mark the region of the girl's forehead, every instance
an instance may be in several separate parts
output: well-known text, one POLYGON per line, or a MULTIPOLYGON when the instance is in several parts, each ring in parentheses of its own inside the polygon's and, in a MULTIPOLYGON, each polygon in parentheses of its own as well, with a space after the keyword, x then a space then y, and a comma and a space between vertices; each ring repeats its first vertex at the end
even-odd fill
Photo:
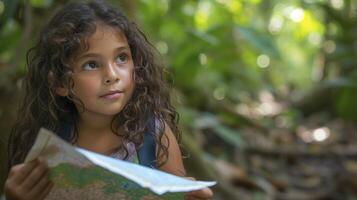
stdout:
POLYGON ((99 53, 104 52, 109 49, 116 48, 122 46, 129 46, 127 40, 127 39, 123 31, 118 28, 103 24, 97 22, 95 32, 87 36, 84 41, 85 43, 86 44, 82 44, 82 46, 76 55, 75 54, 74 60, 89 52, 94 52, 99 53))
POLYGON ((127 42, 126 36, 122 30, 116 27, 112 27, 108 25, 101 23, 96 23, 96 27, 95 32, 88 37, 88 40, 101 40, 106 38, 104 37, 113 37, 121 41, 123 41, 127 42))

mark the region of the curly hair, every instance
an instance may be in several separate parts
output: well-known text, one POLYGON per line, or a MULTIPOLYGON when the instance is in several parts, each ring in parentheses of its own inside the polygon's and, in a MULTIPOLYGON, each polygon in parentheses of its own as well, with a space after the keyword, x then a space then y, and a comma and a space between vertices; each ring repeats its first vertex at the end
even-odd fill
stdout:
MULTIPOLYGON (((77 99, 72 89, 74 85, 71 77, 73 73, 70 64, 74 56, 88 48, 87 38, 95 32, 97 23, 103 23, 119 30, 126 36, 134 62, 135 89, 131 98, 125 107, 113 119, 111 126, 113 133, 121 137, 123 142, 133 142, 138 149, 143 142, 144 133, 148 130, 148 123, 154 118, 160 124, 156 128, 156 142, 159 146, 157 155, 164 156, 163 162, 157 163, 158 167, 166 162, 168 157, 168 146, 161 143, 163 137, 167 137, 164 133, 166 123, 171 128, 176 137, 180 141, 180 131, 177 126, 178 120, 178 114, 170 103, 169 86, 164 80, 165 71, 163 66, 156 61, 157 51, 136 24, 128 20, 120 9, 114 8, 101 1, 91 1, 70 3, 56 13, 44 27, 35 46, 29 49, 27 53, 27 74, 23 82, 24 96, 18 111, 18 117, 10 135, 8 152, 9 156, 9 167, 19 163, 23 162, 35 139, 40 128, 44 127, 54 132, 58 131, 61 121, 70 119, 74 121, 75 128, 72 142, 75 143, 78 132, 76 125, 79 116, 72 100, 77 99), (67 87, 71 98, 62 97, 56 94, 56 89, 60 87, 67 87), (126 134, 121 134, 117 131, 122 127, 126 134)), ((126 158, 129 154, 126 145, 122 145, 126 153, 126 158)))

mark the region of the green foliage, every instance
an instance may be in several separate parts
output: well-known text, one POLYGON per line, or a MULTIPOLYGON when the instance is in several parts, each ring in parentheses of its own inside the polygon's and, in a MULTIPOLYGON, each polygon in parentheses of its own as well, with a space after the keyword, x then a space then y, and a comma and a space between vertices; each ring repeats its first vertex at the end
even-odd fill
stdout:
POLYGON ((22 29, 21 28, 17 23, 16 21, 12 20, 8 20, 0 33, 0 38, 1 36, 2 40, 0 48, 0 55, 3 61, 5 61, 9 60, 13 53, 13 51, 18 43, 22 33, 22 29))
MULTIPOLYGON (((195 108, 199 110, 214 112, 216 105, 223 100, 227 100, 235 105, 247 103, 246 94, 256 101, 260 91, 265 90, 273 91, 276 96, 290 100, 290 93, 310 89, 316 80, 333 80, 342 78, 351 81, 356 80, 350 73, 356 63, 352 42, 356 39, 352 26, 354 21, 350 19, 339 10, 324 2, 302 2, 297 0, 285 1, 273 1, 269 3, 258 0, 237 0, 215 1, 202 0, 196 1, 178 1, 160 0, 160 4, 153 0, 142 0, 135 3, 130 3, 136 7, 138 22, 162 55, 169 70, 173 74, 175 87, 181 94, 185 105, 189 109, 195 108), (326 57, 325 74, 316 74, 319 55, 327 50, 326 57), (329 25, 324 23, 325 18, 330 20, 329 25), (329 34, 325 41, 325 34, 329 34)), ((1 28, 0 35, 1 39, 0 54, 1 63, 8 63, 16 53, 16 48, 24 30, 23 20, 21 14, 25 2, 5 0, 3 4, 5 9, 1 17, 1 28)), ((355 119, 348 108, 353 107, 352 98, 354 94, 352 89, 343 88, 338 93, 334 106, 339 116, 355 119)), ((54 9, 54 0, 30 0, 31 8, 41 10, 54 9)), ((22 72, 23 66, 17 66, 22 72)))
POLYGON ((240 27, 242 28, 238 28, 238 32, 240 33, 244 40, 245 40, 250 44, 257 50, 262 53, 268 54, 272 57, 279 59, 280 58, 280 54, 274 42, 271 37, 268 36, 263 34, 260 34, 256 31, 255 30, 248 27, 240 27))
POLYGON ((53 2, 53 0, 31 0, 31 5, 36 8, 36 7, 39 8, 47 8, 51 6, 53 2))
POLYGON ((338 95, 337 100, 336 108, 339 115, 344 118, 352 120, 357 121, 357 108, 356 103, 352 100, 357 98, 357 87, 353 88, 345 88, 340 90, 338 95))
MULTIPOLYGON (((162 56, 165 66, 173 75, 175 92, 179 98, 175 102, 181 117, 181 124, 184 130, 192 131, 192 138, 207 130, 230 146, 241 148, 247 145, 241 134, 246 126, 271 130, 279 123, 294 133, 305 115, 314 113, 303 113, 304 109, 290 106, 315 88, 325 88, 330 98, 323 99, 310 94, 314 106, 319 107, 320 111, 330 112, 329 117, 357 121, 357 105, 353 102, 357 98, 356 21, 356 1, 298 0, 199 0, 195 1, 157 0, 120 1, 110 0, 114 4, 129 5, 133 8, 124 8, 136 21, 162 56), (264 106, 272 107, 272 102, 260 97, 266 91, 285 106, 282 111, 271 114, 264 113, 264 106), (327 105, 323 102, 329 100, 327 105)), ((17 0, 2 0, 0 5, 0 93, 3 88, 11 88, 14 92, 24 73, 25 56, 21 56, 17 50, 32 45, 40 27, 59 5, 68 1, 38 0, 21 1, 17 0), (26 32, 25 27, 24 12, 27 2, 33 17, 31 23, 32 31, 27 41, 20 41, 26 32), (16 75, 8 75, 9 68, 16 68, 16 75)), ((12 103, 15 111, 15 102, 5 102, 3 108, 12 103)), ((325 91, 316 93, 326 95, 325 91)), ((0 108, 0 114, 6 109, 0 108)))
POLYGON ((16 9, 19 3, 19 0, 3 0, 5 1, 1 2, 3 6, 3 13, 0 13, 0 28, 2 27, 4 23, 5 23, 14 16, 16 9))

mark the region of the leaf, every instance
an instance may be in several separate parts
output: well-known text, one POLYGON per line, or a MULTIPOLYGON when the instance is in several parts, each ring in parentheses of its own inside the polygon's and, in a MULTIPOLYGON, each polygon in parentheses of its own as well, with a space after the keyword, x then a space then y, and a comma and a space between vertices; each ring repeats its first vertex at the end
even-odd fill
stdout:
POLYGON ((33 7, 46 8, 50 7, 53 2, 53 0, 31 0, 31 4, 33 7))
POLYGON ((208 43, 209 44, 214 46, 218 44, 218 40, 213 36, 207 33, 199 31, 193 30, 191 30, 191 33, 198 38, 208 43))
POLYGON ((245 27, 236 27, 235 31, 253 47, 257 49, 257 50, 261 52, 269 55, 276 58, 280 58, 281 57, 279 52, 278 49, 273 41, 273 38, 270 38, 259 32, 251 28, 245 27))
POLYGON ((214 133, 224 141, 227 143, 239 148, 243 148, 245 145, 243 144, 245 144, 240 136, 239 132, 221 124, 219 120, 216 117, 216 116, 210 113, 203 113, 195 122, 195 127, 198 128, 203 129, 207 128, 212 129, 214 133))
POLYGON ((226 142, 230 144, 239 148, 243 148, 245 145, 245 144, 240 136, 238 131, 234 130, 231 129, 225 126, 221 125, 218 125, 213 127, 214 132, 222 139, 226 142))

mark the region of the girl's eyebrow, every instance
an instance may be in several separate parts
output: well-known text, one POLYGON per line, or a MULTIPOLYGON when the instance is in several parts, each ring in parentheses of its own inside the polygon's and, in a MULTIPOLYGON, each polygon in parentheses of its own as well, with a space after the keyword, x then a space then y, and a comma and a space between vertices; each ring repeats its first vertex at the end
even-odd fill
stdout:
MULTIPOLYGON (((88 57, 101 57, 101 54, 97 53, 93 53, 89 52, 90 53, 86 53, 82 55, 77 59, 80 60, 81 60, 88 57)), ((126 45, 127 46, 121 46, 117 48, 113 51, 118 52, 125 50, 129 50, 130 52, 130 47, 126 45)))

